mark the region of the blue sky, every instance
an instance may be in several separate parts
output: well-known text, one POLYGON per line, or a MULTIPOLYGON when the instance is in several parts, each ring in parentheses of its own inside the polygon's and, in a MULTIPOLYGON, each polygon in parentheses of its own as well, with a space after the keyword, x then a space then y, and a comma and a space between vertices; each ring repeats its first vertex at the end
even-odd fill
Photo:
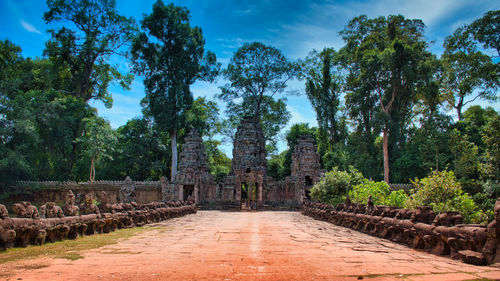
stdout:
MULTIPOLYGON (((344 44, 338 34, 350 19, 361 14, 371 17, 401 14, 408 18, 418 18, 423 20, 426 25, 426 39, 435 42, 430 45, 431 51, 439 55, 442 51, 442 43, 445 37, 450 34, 458 27, 480 17, 487 11, 500 9, 499 1, 469 0, 382 0, 352 1, 248 0, 240 1, 218 0, 188 0, 173 2, 177 5, 187 7, 191 13, 191 23, 201 27, 206 41, 206 48, 216 53, 219 62, 225 66, 239 46, 246 42, 259 41, 278 48, 290 59, 294 60, 305 57, 312 49, 320 50, 326 47, 340 48, 344 44)), ((46 30, 52 27, 45 24, 42 18, 43 14, 47 9, 45 1, 27 0, 0 0, 0 40, 8 39, 22 47, 24 56, 41 57, 45 43, 50 37, 46 30)), ((106 109, 99 101, 91 104, 97 108, 100 115, 108 119, 114 128, 123 125, 131 118, 141 116, 140 100, 145 96, 141 78, 137 76, 130 91, 125 91, 115 85, 111 89, 115 103, 111 109, 106 109)), ((305 96, 303 82, 292 81, 287 89, 303 95, 285 95, 288 99, 287 107, 293 116, 285 130, 295 123, 304 122, 316 125, 315 114, 305 96)), ((141 20, 144 13, 150 13, 155 0, 139 1, 117 0, 117 8, 121 14, 141 20)), ((215 84, 197 83, 191 88, 195 98, 203 95, 213 100, 223 82, 220 78, 215 84)), ((120 58, 113 58, 111 62, 123 69, 127 69, 127 62, 120 58)), ((231 158, 231 144, 225 144, 224 150, 231 158)), ((500 103, 494 103, 494 107, 498 112, 500 103)), ((286 149, 282 141, 279 146, 280 150, 286 149)))

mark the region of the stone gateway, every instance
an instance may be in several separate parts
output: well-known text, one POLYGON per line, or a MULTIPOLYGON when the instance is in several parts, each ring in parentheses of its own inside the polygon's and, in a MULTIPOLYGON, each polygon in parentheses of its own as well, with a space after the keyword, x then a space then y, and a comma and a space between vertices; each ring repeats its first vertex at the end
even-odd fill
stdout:
POLYGON ((195 131, 190 131, 187 135, 180 155, 178 173, 173 184, 173 191, 167 183, 162 183, 162 197, 174 200, 186 200, 191 197, 199 205, 208 209, 239 209, 244 208, 255 209, 299 207, 304 198, 308 197, 310 188, 318 181, 323 172, 320 168, 319 158, 314 140, 311 136, 304 136, 300 137, 292 155, 292 174, 283 181, 279 181, 267 175, 267 152, 265 148, 265 139, 262 128, 259 122, 249 117, 244 117, 241 122, 235 134, 233 146, 233 154, 231 171, 226 178, 216 183, 208 168, 205 150, 201 136, 195 131))

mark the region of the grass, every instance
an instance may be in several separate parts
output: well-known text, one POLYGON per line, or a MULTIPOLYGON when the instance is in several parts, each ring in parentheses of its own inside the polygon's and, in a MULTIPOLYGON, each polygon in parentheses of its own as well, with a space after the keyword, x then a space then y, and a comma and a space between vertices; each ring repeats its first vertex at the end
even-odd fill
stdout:
POLYGON ((52 243, 48 243, 41 246, 29 246, 25 248, 12 248, 0 254, 0 264, 20 260, 31 259, 41 257, 50 257, 67 259, 73 261, 84 257, 79 253, 82 251, 99 248, 108 245, 114 244, 138 234, 148 231, 159 229, 161 227, 135 227, 133 228, 128 228, 105 234, 96 234, 91 236, 79 237, 74 240, 65 240, 52 243))

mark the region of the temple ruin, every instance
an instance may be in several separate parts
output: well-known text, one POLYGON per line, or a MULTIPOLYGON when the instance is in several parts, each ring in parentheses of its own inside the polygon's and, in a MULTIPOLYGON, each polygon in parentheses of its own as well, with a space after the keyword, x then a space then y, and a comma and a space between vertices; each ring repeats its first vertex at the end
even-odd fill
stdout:
MULTIPOLYGON (((246 206, 251 209, 281 206, 299 206, 303 199, 308 197, 309 190, 320 179, 321 171, 317 149, 312 136, 304 136, 300 137, 292 155, 292 174, 283 181, 279 181, 267 175, 267 152, 265 146, 265 140, 262 128, 259 122, 249 117, 244 117, 234 136, 232 165, 231 170, 227 177, 220 182, 215 182, 209 171, 202 139, 197 132, 191 131, 187 136, 180 155, 179 166, 179 172, 173 184, 174 190, 162 189, 175 197, 169 199, 185 200, 190 196, 194 197, 195 202, 207 208, 241 208, 246 206)), ((168 197, 165 193, 163 197, 168 197)))

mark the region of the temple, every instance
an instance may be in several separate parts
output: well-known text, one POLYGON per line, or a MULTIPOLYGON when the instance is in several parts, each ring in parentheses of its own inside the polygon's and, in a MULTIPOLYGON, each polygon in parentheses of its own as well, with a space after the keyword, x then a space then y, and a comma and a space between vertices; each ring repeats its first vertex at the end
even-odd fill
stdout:
POLYGON ((196 131, 189 132, 181 151, 179 162, 179 170, 171 189, 163 188, 163 198, 175 200, 186 200, 191 196, 197 204, 209 209, 225 209, 229 208, 236 209, 246 208, 251 209, 282 206, 299 206, 304 198, 308 198, 310 189, 320 178, 322 171, 320 167, 319 158, 314 140, 311 136, 301 136, 298 140, 292 155, 291 175, 281 182, 267 175, 267 152, 265 148, 265 140, 262 128, 259 122, 249 117, 244 117, 241 122, 235 134, 233 146, 233 154, 231 172, 221 182, 216 182, 208 170, 205 149, 200 136, 196 131))

